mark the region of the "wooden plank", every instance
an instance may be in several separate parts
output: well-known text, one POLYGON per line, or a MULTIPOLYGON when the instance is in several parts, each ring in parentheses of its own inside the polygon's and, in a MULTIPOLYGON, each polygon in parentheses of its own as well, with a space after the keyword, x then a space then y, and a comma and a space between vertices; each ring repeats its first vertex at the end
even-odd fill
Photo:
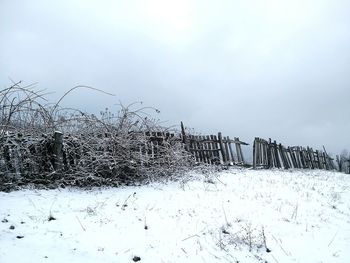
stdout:
POLYGON ((268 155, 268 159, 267 162, 268 168, 272 168, 273 166, 271 147, 271 139, 270 137, 268 142, 266 142, 267 151, 268 155))
POLYGON ((275 147, 274 143, 272 141, 271 145, 272 161, 272 166, 273 168, 277 168, 277 158, 276 154, 275 147))
POLYGON ((317 149, 320 165, 320 169, 325 169, 323 157, 322 151, 318 150, 317 149))
POLYGON ((231 156, 232 164, 235 164, 234 152, 233 151, 230 138, 229 137, 228 135, 227 138, 229 142, 228 143, 229 151, 231 156))
POLYGON ((320 157, 319 151, 317 149, 316 151, 316 155, 318 167, 320 169, 322 169, 320 157))
POLYGON ((257 160, 256 155, 256 151, 257 145, 258 141, 257 143, 257 138, 255 138, 253 144, 253 169, 256 169, 257 167, 256 158, 257 160))
POLYGON ((227 159, 225 153, 224 147, 222 139, 222 135, 220 131, 218 134, 219 145, 222 158, 223 165, 224 164, 226 164, 227 159))
POLYGON ((208 164, 212 164, 212 157, 213 153, 211 148, 210 136, 206 135, 207 136, 203 136, 205 141, 207 141, 203 144, 205 144, 205 146, 207 157, 207 162, 208 164))
POLYGON ((260 139, 258 139, 258 142, 256 150, 257 154, 257 164, 260 166, 262 166, 261 151, 261 147, 262 143, 260 139))
POLYGON ((291 147, 289 146, 288 145, 287 152, 288 152, 291 163, 291 167, 294 168, 295 168, 295 164, 291 147))
POLYGON ((285 150, 285 155, 290 169, 291 168, 293 167, 292 164, 291 157, 288 150, 287 149, 286 147, 285 150))
POLYGON ((293 147, 295 157, 296 163, 296 168, 300 169, 301 167, 300 157, 299 152, 297 147, 293 147))
POLYGON ((206 140, 206 136, 201 136, 202 141, 203 140, 201 144, 202 144, 202 147, 204 151, 203 154, 204 152, 204 158, 205 163, 210 164, 210 158, 208 148, 207 142, 208 143, 206 140))
POLYGON ((196 152, 214 152, 212 153, 216 152, 220 152, 220 149, 204 149, 190 148, 191 151, 196 152))
POLYGON ((268 167, 268 145, 265 143, 263 143, 264 159, 264 164, 265 168, 268 167))
POLYGON ((329 170, 331 169, 328 159, 328 155, 324 145, 323 146, 323 150, 324 150, 323 154, 325 163, 325 167, 328 171, 329 170))
POLYGON ((191 135, 191 142, 192 146, 191 148, 196 160, 196 162, 200 162, 199 152, 197 150, 198 148, 196 140, 194 135, 191 135))
POLYGON ((217 135, 213 135, 209 136, 213 139, 212 145, 214 152, 215 160, 215 164, 220 164, 220 150, 218 146, 218 140, 216 136, 217 135))
POLYGON ((264 151, 265 145, 262 141, 260 144, 260 156, 261 156, 260 158, 260 162, 263 167, 265 164, 265 160, 264 151))
POLYGON ((261 142, 260 145, 259 149, 260 153, 260 162, 261 166, 264 166, 264 143, 261 142))
POLYGON ((198 150, 197 150, 199 158, 200 163, 201 162, 204 162, 203 151, 202 146, 201 148, 200 140, 201 140, 199 135, 195 136, 195 139, 197 147, 198 150))
POLYGON ((199 152, 198 150, 199 160, 200 162, 204 162, 204 155, 202 150, 203 150, 199 141, 200 141, 200 137, 199 136, 195 136, 196 143, 197 147, 197 149, 201 150, 199 152))
POLYGON ((201 149, 199 148, 198 137, 199 136, 194 136, 193 139, 194 139, 194 143, 196 151, 195 151, 197 156, 198 162, 202 162, 202 154, 200 152, 202 151, 200 151, 201 149))
POLYGON ((229 153, 228 144, 227 137, 223 137, 224 139, 223 141, 225 154, 227 159, 226 158, 226 163, 228 166, 231 162, 229 153))
POLYGON ((280 142, 279 146, 279 150, 283 166, 284 169, 289 169, 289 166, 285 155, 284 148, 280 142))
POLYGON ((311 167, 311 169, 315 169, 315 165, 313 152, 312 148, 308 147, 307 148, 307 149, 310 161, 311 167))
POLYGON ((310 160, 308 154, 307 155, 307 150, 304 148, 302 148, 302 153, 305 163, 305 168, 311 168, 310 160))
POLYGON ((327 156, 325 152, 323 151, 320 152, 322 153, 323 165, 324 169, 329 170, 327 159, 327 156))
POLYGON ((201 149, 202 158, 202 162, 207 163, 208 163, 207 152, 205 145, 205 143, 203 137, 204 136, 198 136, 199 141, 198 142, 200 151, 201 149))
POLYGON ((301 167, 302 169, 306 169, 306 164, 304 156, 303 157, 302 147, 299 147, 298 145, 298 152, 300 159, 301 167))
POLYGON ((214 164, 214 154, 212 150, 213 150, 212 145, 212 143, 210 139, 211 139, 209 135, 207 135, 206 138, 207 142, 208 140, 207 145, 207 150, 209 158, 209 162, 210 164, 214 164))
POLYGON ((274 139, 274 141, 273 145, 276 159, 276 164, 277 168, 281 168, 281 164, 280 159, 278 152, 278 148, 277 143, 274 139))
POLYGON ((244 164, 245 162, 245 161, 242 150, 241 145, 250 145, 245 143, 246 144, 241 143, 241 142, 238 137, 234 137, 235 147, 236 147, 237 161, 240 164, 244 164))

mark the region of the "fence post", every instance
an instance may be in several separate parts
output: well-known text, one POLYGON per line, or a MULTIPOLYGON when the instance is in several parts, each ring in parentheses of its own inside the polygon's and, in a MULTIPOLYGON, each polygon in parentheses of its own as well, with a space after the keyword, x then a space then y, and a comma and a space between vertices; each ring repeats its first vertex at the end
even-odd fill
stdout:
POLYGON ((304 148, 302 148, 302 152, 303 158, 305 162, 305 168, 309 168, 311 167, 309 157, 308 158, 307 150, 304 148))
POLYGON ((209 164, 213 164, 213 160, 214 156, 213 153, 213 149, 211 139, 209 135, 208 135, 206 136, 205 137, 206 141, 207 141, 206 145, 208 150, 208 162, 209 164))
POLYGON ((307 150, 309 155, 311 167, 311 169, 315 169, 315 164, 314 160, 313 149, 309 147, 307 147, 307 150))
POLYGON ((63 150, 63 133, 59 132, 60 131, 55 131, 54 136, 54 145, 53 149, 54 159, 54 167, 55 171, 61 171, 63 166, 63 153, 62 148, 63 150))
POLYGON ((188 138, 189 146, 189 150, 193 155, 195 159, 196 163, 198 161, 197 156, 197 152, 195 150, 196 147, 194 141, 194 135, 189 135, 188 138))
POLYGON ((244 165, 245 163, 245 161, 241 146, 241 141, 240 143, 239 137, 234 137, 235 145, 237 156, 237 162, 240 164, 244 165))
POLYGON ((280 142, 279 147, 280 155, 282 160, 283 166, 284 169, 288 169, 290 168, 288 163, 287 158, 285 154, 285 151, 283 146, 280 142))
POLYGON ((230 164, 230 157, 229 153, 228 142, 227 137, 223 137, 224 151, 225 149, 226 161, 229 166, 230 164))
POLYGON ((281 164, 279 155, 278 150, 278 146, 276 141, 275 139, 273 143, 274 149, 276 160, 276 162, 277 168, 281 168, 281 164))
POLYGON ((271 169, 273 166, 273 156, 271 146, 271 139, 270 137, 266 145, 267 149, 268 160, 267 161, 268 169, 271 169))
POLYGON ((199 148, 202 158, 202 162, 207 163, 207 156, 204 142, 203 141, 203 136, 198 136, 198 142, 199 148))
POLYGON ((210 136, 213 141, 213 149, 215 150, 214 152, 215 160, 215 164, 220 164, 220 155, 219 151, 220 151, 218 148, 218 141, 216 135, 212 135, 210 136))
POLYGON ((253 169, 256 169, 256 146, 257 138, 255 138, 253 144, 253 169))
POLYGON ((323 148, 324 152, 323 153, 325 165, 327 170, 330 170, 331 168, 331 166, 329 162, 328 154, 326 150, 324 145, 323 144, 323 148))
POLYGON ((218 134, 218 138, 220 147, 221 155, 222 153, 223 163, 226 164, 226 160, 227 160, 226 158, 225 151, 222 139, 222 135, 220 131, 218 134))
POLYGON ((187 139, 184 126, 183 122, 181 120, 181 128, 182 138, 182 142, 183 142, 185 146, 185 150, 190 151, 190 146, 187 139))

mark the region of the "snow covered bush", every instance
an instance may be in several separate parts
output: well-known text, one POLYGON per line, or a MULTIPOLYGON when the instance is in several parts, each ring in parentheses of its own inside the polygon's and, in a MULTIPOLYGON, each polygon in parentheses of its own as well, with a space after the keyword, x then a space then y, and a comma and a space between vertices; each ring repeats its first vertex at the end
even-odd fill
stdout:
POLYGON ((113 113, 107 108, 98 116, 83 112, 78 109, 68 109, 60 107, 59 103, 71 91, 78 88, 93 89, 89 87, 78 86, 70 90, 56 104, 48 104, 43 91, 35 91, 32 86, 22 87, 20 83, 16 83, 0 92, 0 179, 5 189, 22 184, 38 184, 55 187, 59 185, 94 186, 126 184, 163 177, 172 177, 180 171, 185 170, 193 164, 193 158, 184 148, 180 138, 166 127, 159 125, 157 120, 152 118, 152 113, 159 113, 157 109, 149 107, 143 107, 141 102, 125 106, 121 104, 117 112, 113 113))

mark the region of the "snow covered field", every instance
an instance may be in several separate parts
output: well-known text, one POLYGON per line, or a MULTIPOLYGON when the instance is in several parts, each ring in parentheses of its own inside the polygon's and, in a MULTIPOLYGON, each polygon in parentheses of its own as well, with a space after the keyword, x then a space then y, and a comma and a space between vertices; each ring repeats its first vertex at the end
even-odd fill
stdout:
POLYGON ((323 171, 258 171, 233 169, 203 178, 199 174, 197 179, 187 182, 175 182, 137 187, 83 191, 75 189, 45 190, 28 190, 9 193, 0 193, 0 263, 43 262, 198 262, 343 262, 350 262, 350 176, 339 173, 323 171))

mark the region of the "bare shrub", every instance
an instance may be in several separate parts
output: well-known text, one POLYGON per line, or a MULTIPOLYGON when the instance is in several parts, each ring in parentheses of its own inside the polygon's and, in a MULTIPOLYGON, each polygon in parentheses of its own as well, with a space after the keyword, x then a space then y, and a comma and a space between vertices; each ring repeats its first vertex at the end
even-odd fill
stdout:
POLYGON ((223 249, 228 251, 230 246, 241 249, 246 248, 253 254, 257 253, 261 254, 264 251, 268 253, 272 251, 267 247, 267 243, 266 238, 264 227, 261 227, 261 229, 253 227, 250 222, 243 222, 239 221, 234 223, 226 224, 220 228, 218 246, 223 249))
POLYGON ((184 148, 177 132, 166 127, 162 127, 156 119, 152 118, 152 114, 160 112, 157 109, 143 106, 142 103, 134 103, 127 106, 119 104, 119 110, 113 114, 108 108, 101 112, 99 116, 83 112, 77 109, 62 108, 59 104, 69 92, 78 88, 93 88, 82 86, 75 87, 69 91, 55 104, 49 104, 43 91, 35 91, 32 86, 22 87, 20 82, 0 91, 0 180, 9 187, 25 184, 40 184, 54 187, 58 185, 96 186, 107 185, 113 186, 144 181, 148 181, 163 177, 169 178, 189 168, 193 163, 193 158, 184 148), (62 157, 54 155, 54 140, 53 136, 55 131, 59 131, 64 134, 62 152, 62 157), (57 170, 57 162, 62 162, 61 166, 57 170))

